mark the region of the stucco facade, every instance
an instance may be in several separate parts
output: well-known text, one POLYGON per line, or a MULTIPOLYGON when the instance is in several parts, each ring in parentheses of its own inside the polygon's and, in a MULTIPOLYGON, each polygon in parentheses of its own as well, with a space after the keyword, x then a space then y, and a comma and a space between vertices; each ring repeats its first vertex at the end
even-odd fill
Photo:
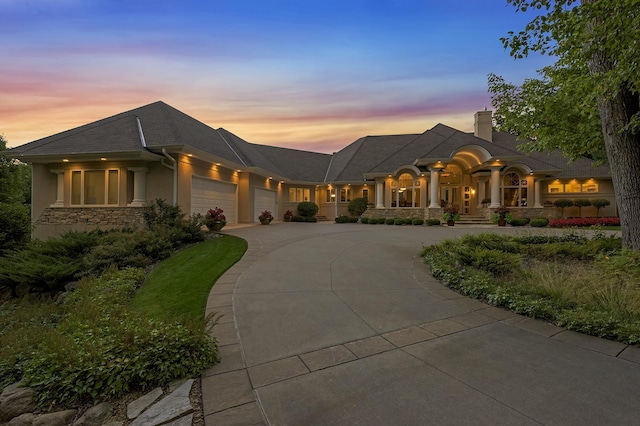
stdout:
MULTIPOLYGON (((353 198, 367 197, 370 216, 440 218, 444 206, 457 206, 463 215, 488 216, 499 205, 509 206, 515 216, 554 218, 561 214, 552 204, 560 198, 608 199, 611 204, 599 211, 600 216, 616 216, 616 208, 613 188, 607 167, 594 167, 587 158, 569 164, 557 153, 524 154, 518 150, 515 136, 492 131, 490 110, 476 113, 474 134, 465 133, 440 124, 420 135, 366 136, 331 155, 252 144, 223 129, 214 129, 160 102, 158 102, 13 149, 10 154, 33 165, 32 211, 35 237, 41 238, 71 230, 142 226, 142 209, 157 198, 179 205, 186 214, 205 213, 208 208, 223 207, 229 223, 254 223, 262 210, 270 210, 278 221, 288 209, 295 213, 298 202, 311 201, 319 205, 319 214, 329 219, 348 214, 348 204, 353 198)), ((564 216, 596 216, 594 207, 572 208, 564 210, 564 216)))

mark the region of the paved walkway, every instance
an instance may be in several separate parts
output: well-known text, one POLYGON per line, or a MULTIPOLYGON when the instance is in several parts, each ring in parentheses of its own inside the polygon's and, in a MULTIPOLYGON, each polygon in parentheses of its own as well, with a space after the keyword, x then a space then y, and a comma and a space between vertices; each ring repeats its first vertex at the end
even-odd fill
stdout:
MULTIPOLYGON (((423 245, 470 232, 484 232, 488 229, 319 223, 274 223, 268 226, 255 226, 225 230, 250 242, 247 254, 214 285, 206 310, 226 314, 213 333, 218 339, 223 361, 205 373, 202 380, 203 404, 206 425, 510 425, 567 425, 638 424, 640 417, 640 349, 575 333, 480 303, 449 290, 431 277, 417 254, 423 245)), ((523 231, 508 227, 491 230, 510 234, 523 231)))

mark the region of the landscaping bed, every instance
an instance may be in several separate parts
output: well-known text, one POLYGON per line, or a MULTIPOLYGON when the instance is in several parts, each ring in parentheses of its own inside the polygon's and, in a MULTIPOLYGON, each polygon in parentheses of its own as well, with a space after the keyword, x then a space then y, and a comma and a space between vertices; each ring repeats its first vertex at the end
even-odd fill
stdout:
POLYGON ((568 232, 561 236, 504 236, 493 234, 468 235, 457 239, 449 239, 423 249, 421 254, 430 268, 432 274, 446 285, 463 294, 496 306, 509 309, 517 313, 544 320, 568 329, 629 344, 640 344, 640 252, 622 249, 621 239, 596 233, 592 238, 573 232, 568 232))

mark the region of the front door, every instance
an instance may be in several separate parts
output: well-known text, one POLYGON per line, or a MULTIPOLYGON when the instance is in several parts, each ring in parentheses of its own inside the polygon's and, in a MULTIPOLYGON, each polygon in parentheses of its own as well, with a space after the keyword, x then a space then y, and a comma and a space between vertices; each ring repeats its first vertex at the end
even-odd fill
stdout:
POLYGON ((459 187, 448 185, 444 186, 441 186, 440 189, 441 207, 446 207, 447 205, 451 205, 460 207, 459 187))

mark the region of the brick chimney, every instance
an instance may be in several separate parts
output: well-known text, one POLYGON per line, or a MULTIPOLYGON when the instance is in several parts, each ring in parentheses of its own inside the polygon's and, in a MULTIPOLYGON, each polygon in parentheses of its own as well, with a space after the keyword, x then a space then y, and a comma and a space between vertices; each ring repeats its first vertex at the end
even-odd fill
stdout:
POLYGON ((492 142, 492 111, 479 111, 474 114, 474 136, 478 137, 487 141, 492 142))

